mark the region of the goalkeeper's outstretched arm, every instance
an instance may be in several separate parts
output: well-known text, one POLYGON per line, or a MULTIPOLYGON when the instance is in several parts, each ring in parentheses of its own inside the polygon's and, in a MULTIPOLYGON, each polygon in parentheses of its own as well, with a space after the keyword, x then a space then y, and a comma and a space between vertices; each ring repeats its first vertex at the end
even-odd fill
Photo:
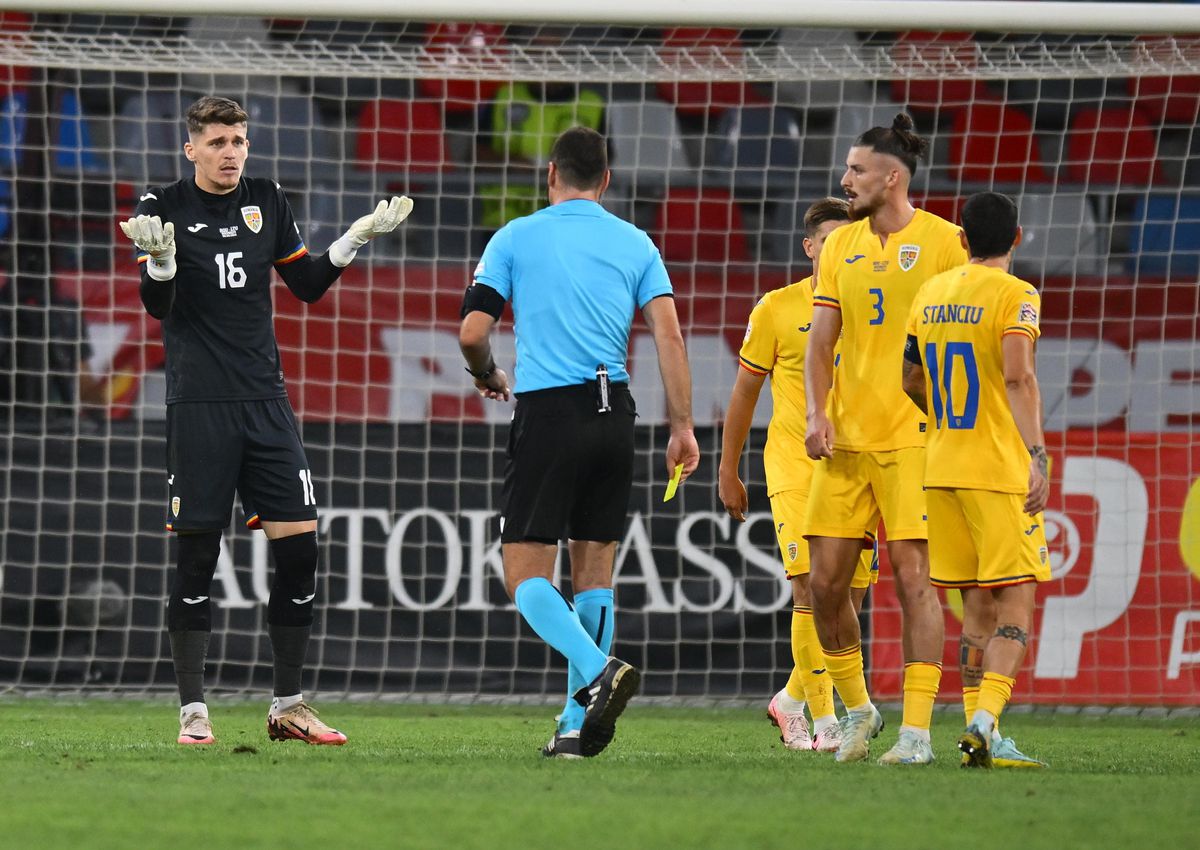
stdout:
POLYGON ((121 230, 145 256, 139 259, 141 266, 141 282, 139 291, 144 307, 151 316, 161 320, 170 312, 175 296, 174 278, 176 273, 174 224, 169 221, 164 225, 158 215, 143 215, 120 222, 121 230))
POLYGON ((407 218, 413 208, 413 201, 405 196, 394 196, 389 200, 381 200, 373 212, 356 220, 342 237, 335 241, 324 256, 316 258, 305 256, 298 261, 275 267, 289 288, 303 302, 312 303, 320 299, 354 258, 358 249, 374 238, 392 231, 407 218))

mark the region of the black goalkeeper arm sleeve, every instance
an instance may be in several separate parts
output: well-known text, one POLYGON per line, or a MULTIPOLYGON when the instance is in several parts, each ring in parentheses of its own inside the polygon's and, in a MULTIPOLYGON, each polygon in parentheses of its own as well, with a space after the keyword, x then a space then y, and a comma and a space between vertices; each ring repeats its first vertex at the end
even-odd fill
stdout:
POLYGON ((307 303, 313 303, 320 299, 340 276, 344 269, 333 265, 327 253, 315 258, 307 254, 288 264, 275 267, 290 290, 301 300, 307 303))
POLYGON ((168 315, 172 307, 175 296, 175 280, 161 281, 153 280, 143 266, 141 273, 141 280, 139 290, 141 300, 148 314, 157 319, 162 320, 168 315))

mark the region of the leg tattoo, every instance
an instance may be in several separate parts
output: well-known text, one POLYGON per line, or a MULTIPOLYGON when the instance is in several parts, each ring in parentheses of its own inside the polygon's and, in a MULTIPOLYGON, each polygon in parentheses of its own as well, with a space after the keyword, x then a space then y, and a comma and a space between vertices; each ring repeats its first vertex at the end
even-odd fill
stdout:
POLYGON ((1018 626, 1010 624, 1001 624, 997 629, 995 633, 995 637, 1019 642, 1023 647, 1027 646, 1028 635, 1026 630, 1018 626))

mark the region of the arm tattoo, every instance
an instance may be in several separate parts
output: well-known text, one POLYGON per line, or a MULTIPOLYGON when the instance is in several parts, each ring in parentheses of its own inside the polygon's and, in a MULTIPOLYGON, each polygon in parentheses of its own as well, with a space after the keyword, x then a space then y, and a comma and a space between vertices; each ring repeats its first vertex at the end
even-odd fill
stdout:
POLYGON ((1029 450, 1031 457, 1036 463, 1043 477, 1049 479, 1049 474, 1048 470, 1049 466, 1048 456, 1045 450, 1044 446, 1037 445, 1030 448, 1029 450))
POLYGON ((1028 635, 1025 629, 1015 625, 1005 624, 997 628, 994 636, 999 638, 1011 640, 1018 642, 1023 646, 1027 646, 1028 635))
POLYGON ((902 385, 906 394, 923 413, 927 413, 928 407, 925 395, 924 378, 923 373, 918 386, 909 387, 910 380, 916 383, 914 373, 922 372, 923 367, 906 359, 903 364, 902 379, 902 385))

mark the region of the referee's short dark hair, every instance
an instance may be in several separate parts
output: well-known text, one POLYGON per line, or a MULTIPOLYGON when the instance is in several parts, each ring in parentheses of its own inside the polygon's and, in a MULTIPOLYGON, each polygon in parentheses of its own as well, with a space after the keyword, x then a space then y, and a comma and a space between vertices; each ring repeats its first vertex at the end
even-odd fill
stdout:
POLYGON ((199 134, 204 132, 204 128, 215 123, 229 126, 248 123, 248 114, 235 100, 217 96, 203 96, 193 103, 186 112, 187 127, 190 134, 199 134))
POLYGON ((969 245, 971 258, 984 259, 1004 256, 1010 251, 1016 238, 1018 226, 1018 209, 1014 201, 1006 195, 995 192, 983 192, 972 195, 965 203, 961 213, 962 225, 969 245))
POLYGON ((555 141, 550 153, 550 161, 554 163, 560 176, 567 185, 580 190, 594 189, 601 184, 608 169, 607 149, 604 137, 591 128, 577 126, 564 131, 555 141))
POLYGON ((830 221, 850 222, 849 204, 845 199, 829 196, 813 203, 806 211, 803 220, 805 235, 810 239, 814 239, 820 226, 830 221))

